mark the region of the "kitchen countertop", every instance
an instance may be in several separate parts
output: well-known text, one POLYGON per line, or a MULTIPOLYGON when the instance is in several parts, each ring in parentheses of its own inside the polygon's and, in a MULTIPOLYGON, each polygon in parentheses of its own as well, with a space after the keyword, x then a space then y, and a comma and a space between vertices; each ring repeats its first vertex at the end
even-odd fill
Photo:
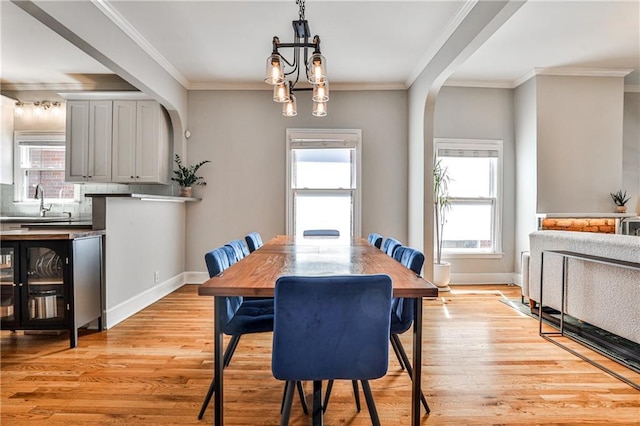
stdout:
POLYGON ((107 198, 111 197, 130 198, 152 201, 186 202, 201 201, 201 198, 189 197, 172 196, 160 195, 142 194, 136 193, 91 193, 89 194, 85 194, 85 197, 103 197, 107 198))
POLYGON ((21 226, 22 228, 37 229, 93 229, 92 220, 86 220, 84 221, 75 221, 53 222, 25 223, 21 226))
POLYGON ((105 230, 73 229, 36 229, 22 229, 16 230, 4 231, 0 233, 0 241, 13 241, 36 240, 70 240, 87 237, 105 235, 105 230))

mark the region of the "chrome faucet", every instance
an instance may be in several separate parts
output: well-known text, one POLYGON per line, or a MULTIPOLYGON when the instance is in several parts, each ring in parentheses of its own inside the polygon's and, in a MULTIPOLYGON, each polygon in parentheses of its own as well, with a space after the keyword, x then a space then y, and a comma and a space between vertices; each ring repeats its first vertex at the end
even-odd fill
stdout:
POLYGON ((40 216, 43 217, 46 215, 46 212, 50 211, 52 207, 51 203, 48 208, 44 206, 44 191, 41 185, 37 183, 35 190, 34 198, 36 199, 40 199, 39 212, 40 216))

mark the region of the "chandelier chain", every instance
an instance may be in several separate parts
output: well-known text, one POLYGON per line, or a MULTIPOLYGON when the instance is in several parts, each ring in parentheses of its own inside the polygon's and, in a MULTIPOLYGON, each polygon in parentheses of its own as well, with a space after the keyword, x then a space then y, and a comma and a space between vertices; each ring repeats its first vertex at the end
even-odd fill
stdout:
POLYGON ((299 19, 301 20, 305 20, 305 0, 296 0, 296 4, 300 5, 299 6, 299 19))

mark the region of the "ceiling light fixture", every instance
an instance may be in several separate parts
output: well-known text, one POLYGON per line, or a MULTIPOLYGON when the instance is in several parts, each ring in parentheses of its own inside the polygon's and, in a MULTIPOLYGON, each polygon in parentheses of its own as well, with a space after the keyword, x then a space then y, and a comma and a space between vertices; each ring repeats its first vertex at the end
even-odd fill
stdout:
POLYGON ((327 108, 326 104, 329 99, 329 91, 325 58, 320 52, 320 37, 316 34, 310 43, 311 34, 308 22, 305 18, 305 0, 296 0, 296 4, 299 5, 299 19, 292 22, 294 34, 294 43, 281 43, 277 36, 273 36, 273 48, 272 53, 267 60, 265 82, 274 86, 273 97, 274 102, 283 103, 283 115, 288 117, 297 115, 296 99, 293 93, 297 91, 313 91, 313 97, 314 105, 312 115, 322 117, 327 115, 327 108), (308 82, 312 84, 312 88, 295 88, 299 80, 302 66, 304 68, 305 76, 308 82), (293 57, 290 62, 278 51, 285 48, 293 48, 293 57), (310 48, 314 49, 310 55, 310 48))
POLYGON ((22 117, 24 114, 24 103, 17 101, 15 104, 14 113, 16 117, 22 117))

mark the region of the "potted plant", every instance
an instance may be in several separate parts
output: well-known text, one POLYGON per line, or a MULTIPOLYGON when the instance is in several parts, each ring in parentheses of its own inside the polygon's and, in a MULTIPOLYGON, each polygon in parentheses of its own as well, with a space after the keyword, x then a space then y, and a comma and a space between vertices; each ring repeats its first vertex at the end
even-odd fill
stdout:
POLYGON ((612 199, 616 205, 616 209, 618 213, 626 213, 627 209, 625 205, 625 204, 629 201, 630 197, 627 197, 627 195, 626 191, 625 191, 620 190, 615 193, 610 193, 610 195, 612 199))
POLYGON ((184 166, 179 155, 175 153, 175 162, 179 170, 174 170, 175 177, 170 178, 180 185, 180 189, 179 196, 190 197, 192 196, 192 185, 206 185, 206 183, 201 176, 197 176, 197 172, 201 166, 211 161, 205 160, 190 166, 184 166))
POLYGON ((436 242, 436 256, 434 264, 434 270, 433 279, 434 283, 441 291, 445 291, 449 290, 451 264, 442 260, 443 232, 446 221, 446 213, 451 207, 448 194, 448 186, 450 179, 448 173, 448 169, 441 164, 441 159, 435 162, 433 170, 433 189, 434 211, 434 219, 436 242))

